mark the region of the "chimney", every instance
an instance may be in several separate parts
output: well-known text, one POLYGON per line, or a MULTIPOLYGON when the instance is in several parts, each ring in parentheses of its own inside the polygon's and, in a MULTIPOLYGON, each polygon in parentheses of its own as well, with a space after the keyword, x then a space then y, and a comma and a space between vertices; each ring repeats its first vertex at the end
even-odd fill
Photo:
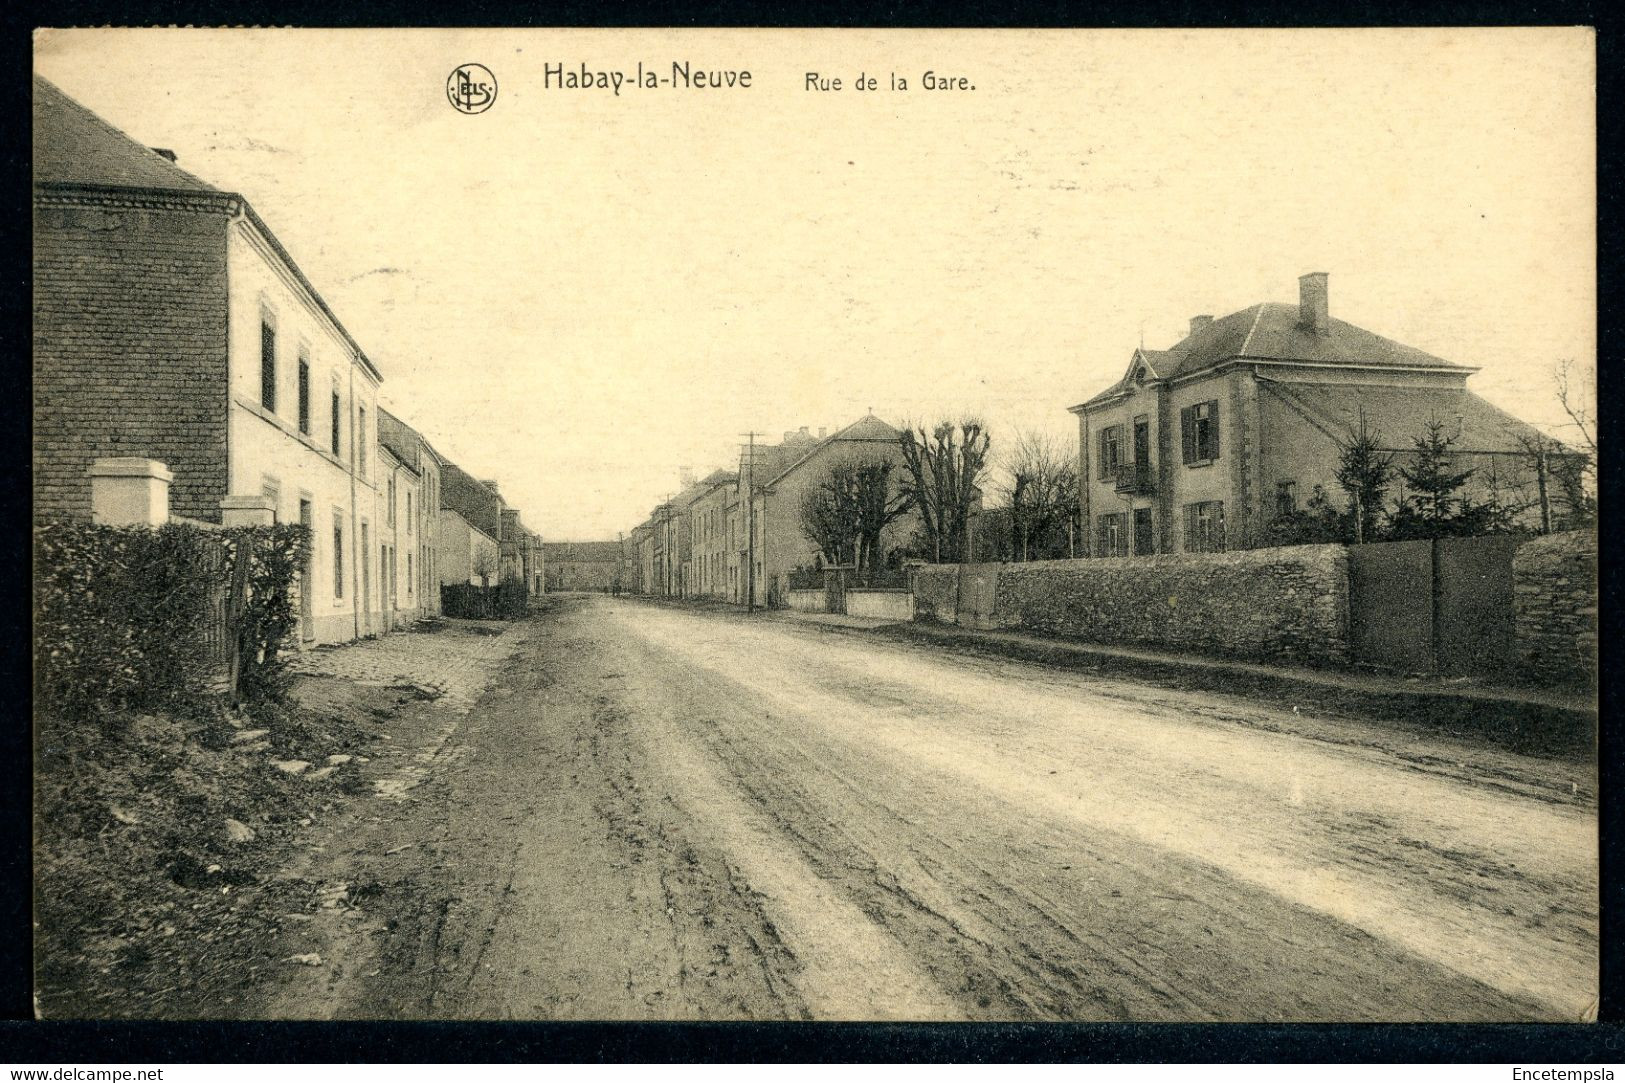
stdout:
POLYGON ((166 159, 172 163, 177 162, 177 155, 173 150, 166 148, 152 147, 151 150, 156 154, 166 159))
POLYGON ((800 436, 806 439, 810 439, 809 428, 808 426, 801 426, 799 430, 800 436))
POLYGON ((487 488, 494 494, 500 497, 501 494, 496 480, 481 480, 482 485, 487 488))
POLYGON ((1199 315, 1191 318, 1190 323, 1190 336, 1193 337, 1205 329, 1211 324, 1213 317, 1210 315, 1199 315))
POLYGON ((818 433, 818 438, 821 440, 825 439, 827 435, 826 427, 820 426, 818 433))
POLYGON ((1300 276, 1300 324, 1306 330, 1319 335, 1329 335, 1328 273, 1316 272, 1300 276))

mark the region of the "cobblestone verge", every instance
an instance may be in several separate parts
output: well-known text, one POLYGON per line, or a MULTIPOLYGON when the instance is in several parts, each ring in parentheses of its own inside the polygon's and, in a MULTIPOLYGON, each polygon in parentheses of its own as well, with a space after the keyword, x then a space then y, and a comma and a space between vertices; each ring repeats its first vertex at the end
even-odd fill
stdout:
POLYGON ((447 707, 460 716, 471 710, 498 665, 520 650, 522 637, 514 633, 511 623, 447 620, 441 623, 439 632, 407 632, 330 647, 322 647, 290 657, 289 670, 302 675, 338 677, 372 685, 411 684, 433 693, 447 707))

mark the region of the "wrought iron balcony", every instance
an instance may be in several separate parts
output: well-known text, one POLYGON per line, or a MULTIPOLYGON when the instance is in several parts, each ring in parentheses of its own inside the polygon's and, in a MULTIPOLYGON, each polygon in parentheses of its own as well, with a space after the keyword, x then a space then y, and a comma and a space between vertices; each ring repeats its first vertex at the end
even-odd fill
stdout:
POLYGON ((1115 491, 1121 494, 1148 495, 1154 493, 1154 473, 1150 462, 1131 462, 1118 464, 1115 473, 1115 491))

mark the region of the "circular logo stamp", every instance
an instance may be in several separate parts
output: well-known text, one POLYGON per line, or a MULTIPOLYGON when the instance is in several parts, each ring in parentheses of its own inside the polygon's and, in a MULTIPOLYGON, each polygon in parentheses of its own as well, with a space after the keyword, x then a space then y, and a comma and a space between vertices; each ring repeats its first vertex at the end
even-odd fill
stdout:
POLYGON ((448 78, 446 86, 447 97, 453 107, 466 114, 476 114, 487 110, 494 102, 497 95, 497 82, 493 73, 483 65, 476 63, 459 65, 448 78))

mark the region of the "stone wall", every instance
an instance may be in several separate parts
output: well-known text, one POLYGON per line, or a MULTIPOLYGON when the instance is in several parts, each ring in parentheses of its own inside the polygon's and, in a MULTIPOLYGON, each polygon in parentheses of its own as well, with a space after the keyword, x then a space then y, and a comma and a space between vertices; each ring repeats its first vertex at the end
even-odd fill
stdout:
MULTIPOLYGON (((1049 633, 1097 643, 1141 646, 1221 655, 1321 662, 1346 662, 1349 656, 1348 557, 1343 546, 1328 545, 1249 550, 1214 554, 1036 562, 999 566, 991 622, 992 627, 1049 633)), ((945 621, 956 621, 959 586, 953 565, 922 568, 916 576, 915 603, 919 615, 945 621)))
POLYGON ((1539 537, 1519 547, 1514 557, 1514 620, 1518 657, 1527 677, 1544 683, 1577 684, 1595 681, 1597 660, 1597 537, 1592 531, 1575 531, 1539 537))
POLYGON ((218 522, 221 498, 226 495, 227 323, 226 218, 214 210, 164 206, 162 200, 93 202, 54 197, 35 202, 33 256, 34 279, 33 390, 34 507, 40 515, 90 516, 89 464, 99 457, 135 456, 163 460, 175 474, 170 505, 177 515, 218 522))
POLYGON ((999 576, 994 621, 999 627, 1029 629, 1099 642, 1252 657, 1339 663, 1348 659, 1348 556, 1343 546, 1329 545, 1245 550, 1213 554, 1041 562, 1006 565, 999 576))
POLYGON ((956 622, 957 613, 958 565, 933 564, 916 567, 913 574, 914 619, 950 623, 956 622))

